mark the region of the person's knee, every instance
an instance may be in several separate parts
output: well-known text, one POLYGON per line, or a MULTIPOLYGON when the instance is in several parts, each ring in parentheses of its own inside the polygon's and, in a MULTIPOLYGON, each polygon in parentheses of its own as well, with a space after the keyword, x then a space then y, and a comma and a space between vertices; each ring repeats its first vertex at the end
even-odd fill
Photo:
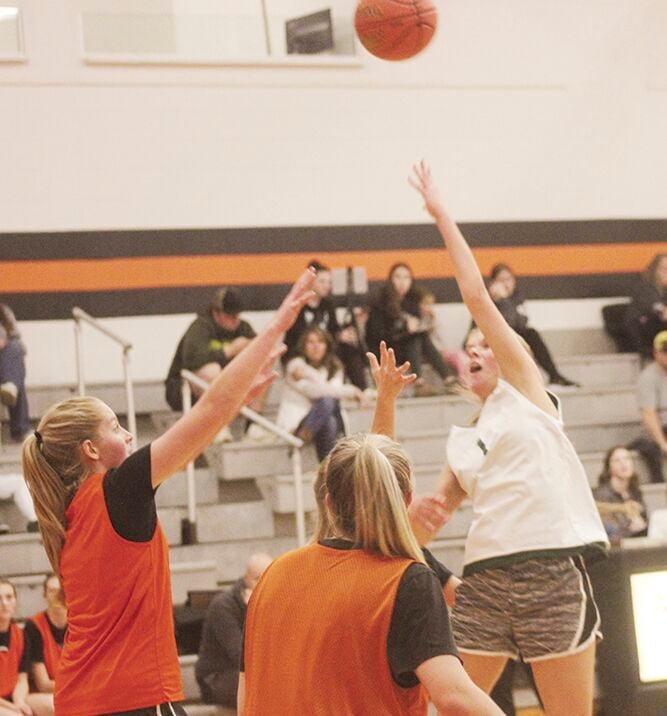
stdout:
POLYGON ((333 415, 337 410, 338 406, 338 402, 335 398, 326 396, 328 397, 319 398, 316 402, 319 409, 323 412, 333 415))

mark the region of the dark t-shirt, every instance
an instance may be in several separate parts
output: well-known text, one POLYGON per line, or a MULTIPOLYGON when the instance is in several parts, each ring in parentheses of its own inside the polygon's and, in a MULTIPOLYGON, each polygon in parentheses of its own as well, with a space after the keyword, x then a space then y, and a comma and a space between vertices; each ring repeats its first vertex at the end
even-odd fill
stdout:
MULTIPOLYGON (((452 655, 458 657, 458 653, 451 630, 447 606, 444 600, 443 587, 452 574, 445 566, 438 562, 428 550, 423 549, 428 567, 419 563, 412 564, 405 571, 399 583, 387 640, 387 656, 394 681, 403 688, 411 688, 420 683, 414 671, 425 661, 440 655, 452 655)), ((355 549, 354 544, 344 539, 328 539, 320 542, 325 546, 336 549, 355 549)), ((244 671, 244 660, 242 647, 240 671, 244 671)))
MULTIPOLYGON (((39 630, 32 620, 28 619, 25 624, 24 630, 25 634, 29 636, 30 648, 29 658, 32 663, 44 663, 44 658, 43 639, 39 630)), ((66 630, 66 626, 60 629, 54 625, 46 614, 47 622, 52 635, 57 644, 62 647, 64 640, 66 630)))
MULTIPOLYGON (((28 673, 30 668, 30 659, 31 647, 29 634, 24 631, 24 645, 23 652, 20 659, 18 673, 28 673)), ((9 629, 4 632, 0 631, 0 651, 8 651, 11 642, 10 638, 11 632, 9 629)))
POLYGON ((152 486, 150 444, 141 448, 128 457, 119 467, 110 470, 104 475, 103 486, 106 507, 114 530, 126 540, 136 542, 147 542, 152 539, 157 523, 157 513, 155 501, 155 490, 152 486))

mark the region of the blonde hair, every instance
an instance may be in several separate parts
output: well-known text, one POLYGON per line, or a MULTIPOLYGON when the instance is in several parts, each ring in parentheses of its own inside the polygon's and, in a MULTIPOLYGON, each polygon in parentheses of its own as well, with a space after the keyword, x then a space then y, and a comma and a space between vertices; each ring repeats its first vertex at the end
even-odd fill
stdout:
MULTIPOLYGON (((353 436, 341 439, 330 453, 326 463, 324 478, 328 497, 329 523, 331 531, 352 539, 356 545, 370 552, 388 557, 402 556, 424 563, 423 553, 412 531, 407 512, 406 499, 412 492, 412 475, 409 459, 397 443, 382 435, 368 434, 353 436)), ((319 527, 328 529, 323 523, 319 527)))
POLYGON ((87 473, 80 446, 83 441, 95 438, 102 418, 103 401, 92 397, 81 397, 66 400, 52 406, 42 418, 34 435, 29 436, 23 444, 22 455, 23 472, 33 500, 45 550, 55 573, 59 575, 59 563, 67 526, 65 512, 87 473))
POLYGON ((315 481, 313 486, 317 509, 317 522, 314 534, 312 538, 312 542, 318 542, 332 536, 332 529, 326 507, 325 503, 326 493, 326 481, 329 459, 329 454, 320 464, 315 481))

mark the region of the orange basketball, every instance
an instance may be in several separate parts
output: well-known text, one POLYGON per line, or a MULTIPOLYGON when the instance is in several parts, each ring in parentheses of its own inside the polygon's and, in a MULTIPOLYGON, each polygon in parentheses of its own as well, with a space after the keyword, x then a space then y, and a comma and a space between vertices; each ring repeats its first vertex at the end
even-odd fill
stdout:
POLYGON ((433 0, 360 0, 357 6, 355 17, 355 29, 360 41, 371 54, 386 60, 402 60, 412 57, 418 53, 429 43, 435 32, 437 24, 437 12, 433 0))

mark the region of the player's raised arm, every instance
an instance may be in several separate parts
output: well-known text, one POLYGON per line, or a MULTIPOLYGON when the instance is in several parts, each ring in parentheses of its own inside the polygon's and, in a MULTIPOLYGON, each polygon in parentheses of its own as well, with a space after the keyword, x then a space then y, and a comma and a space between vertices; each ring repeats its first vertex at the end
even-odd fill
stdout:
POLYGON ((540 407, 552 414, 554 409, 545 393, 542 378, 536 364, 498 310, 487 290, 481 273, 471 250, 460 230, 446 208, 427 164, 423 161, 413 166, 413 172, 408 181, 421 195, 424 200, 426 209, 435 220, 444 242, 454 269, 455 277, 464 302, 489 345, 492 349, 504 378, 540 407))
POLYGON ((219 430, 233 420, 243 404, 267 387, 275 377, 273 366, 282 349, 276 347, 279 338, 291 326, 302 307, 312 295, 311 288, 317 274, 308 268, 296 282, 266 328, 252 340, 248 346, 226 366, 189 412, 180 419, 151 445, 152 480, 154 488, 200 453, 208 445, 219 430))

